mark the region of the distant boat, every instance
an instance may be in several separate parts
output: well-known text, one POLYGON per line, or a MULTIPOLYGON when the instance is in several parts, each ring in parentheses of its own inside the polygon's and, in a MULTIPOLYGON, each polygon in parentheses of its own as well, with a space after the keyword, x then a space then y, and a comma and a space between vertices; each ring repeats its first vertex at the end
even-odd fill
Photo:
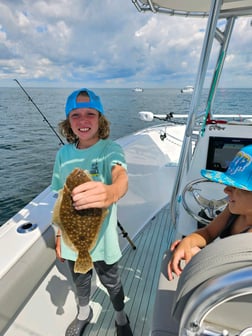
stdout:
POLYGON ((194 91, 194 87, 192 86, 185 86, 185 87, 181 89, 181 93, 192 93, 194 91))
POLYGON ((145 90, 143 88, 137 87, 132 90, 135 92, 142 92, 145 90))

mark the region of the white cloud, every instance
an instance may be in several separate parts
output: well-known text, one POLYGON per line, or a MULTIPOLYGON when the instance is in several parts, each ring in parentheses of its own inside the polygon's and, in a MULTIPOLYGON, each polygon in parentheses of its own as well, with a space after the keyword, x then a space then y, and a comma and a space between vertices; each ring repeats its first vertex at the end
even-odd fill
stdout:
MULTIPOLYGON (((139 85, 150 87, 158 86, 165 87, 180 87, 187 84, 193 84, 197 70, 206 22, 206 19, 194 19, 153 14, 149 13, 139 14, 130 0, 24 0, 12 1, 2 0, 0 6, 0 85, 10 85, 13 78, 18 78, 31 85, 47 85, 51 83, 60 86, 72 83, 95 87, 127 87, 139 85)), ((239 19, 230 46, 230 51, 224 71, 227 78, 221 82, 230 85, 231 72, 235 71, 237 63, 239 67, 239 80, 235 83, 240 86, 251 86, 251 53, 252 39, 250 19, 239 19)))

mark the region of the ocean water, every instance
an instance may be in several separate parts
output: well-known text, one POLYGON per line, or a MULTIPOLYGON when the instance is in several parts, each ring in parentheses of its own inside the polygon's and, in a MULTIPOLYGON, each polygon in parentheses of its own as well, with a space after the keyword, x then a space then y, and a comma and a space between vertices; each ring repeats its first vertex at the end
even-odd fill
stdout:
MULTIPOLYGON (((32 103, 18 86, 17 88, 0 88, 0 198, 0 226, 4 223, 38 194, 50 184, 52 171, 55 155, 60 146, 59 140, 32 103)), ((138 116, 139 111, 151 111, 155 113, 165 114, 170 112, 184 114, 189 111, 191 94, 180 94, 179 89, 146 89, 142 92, 135 92, 130 89, 95 89, 96 94, 100 95, 108 118, 111 123, 111 138, 115 139, 151 125, 140 120, 138 116)), ((67 96, 71 93, 72 89, 42 88, 25 88, 29 95, 56 131, 58 123, 65 118, 64 113, 64 105, 67 96)), ((252 89, 220 89, 217 94, 214 109, 217 113, 233 113, 252 114, 252 89)), ((152 123, 161 123, 156 121, 152 123)))

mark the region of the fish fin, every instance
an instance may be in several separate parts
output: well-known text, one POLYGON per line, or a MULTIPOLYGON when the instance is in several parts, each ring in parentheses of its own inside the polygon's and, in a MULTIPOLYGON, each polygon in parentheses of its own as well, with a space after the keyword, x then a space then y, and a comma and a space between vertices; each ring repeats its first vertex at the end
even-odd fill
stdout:
POLYGON ((56 225, 61 229, 62 237, 64 241, 68 247, 74 250, 76 250, 73 245, 71 241, 68 236, 63 224, 62 223, 60 215, 60 210, 63 197, 63 189, 62 189, 58 192, 58 196, 56 201, 54 205, 53 213, 52 218, 52 223, 56 225))
POLYGON ((76 252, 78 252, 77 249, 72 242, 68 236, 63 226, 61 229, 62 235, 62 239, 63 237, 64 242, 68 248, 69 247, 72 250, 76 252))
POLYGON ((89 251, 93 251, 92 250, 96 245, 100 231, 101 228, 104 221, 106 217, 109 212, 107 209, 102 209, 102 212, 99 225, 97 227, 96 233, 91 244, 90 245, 88 249, 89 251))
POLYGON ((81 254, 79 253, 76 262, 75 260, 74 271, 76 273, 86 273, 93 268, 93 263, 89 253, 86 251, 82 251, 81 254))
POLYGON ((107 209, 103 209, 103 211, 101 221, 103 222, 108 214, 109 212, 109 210, 107 209))

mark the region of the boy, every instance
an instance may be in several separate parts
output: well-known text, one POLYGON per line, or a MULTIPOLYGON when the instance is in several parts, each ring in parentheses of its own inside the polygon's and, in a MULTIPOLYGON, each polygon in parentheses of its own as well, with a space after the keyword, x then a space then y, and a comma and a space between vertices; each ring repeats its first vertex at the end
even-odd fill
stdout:
MULTIPOLYGON (((68 143, 58 151, 55 161, 52 182, 52 189, 58 191, 63 188, 67 176, 76 168, 88 170, 94 181, 87 182, 76 187, 72 192, 73 207, 77 210, 92 208, 107 208, 109 212, 103 223, 95 246, 90 254, 96 271, 101 282, 107 289, 115 311, 115 323, 117 336, 133 336, 127 315, 124 311, 124 294, 118 270, 118 261, 121 256, 117 231, 117 225, 116 202, 127 192, 128 184, 128 179, 124 154, 120 146, 116 143, 108 139, 110 131, 108 121, 104 115, 104 110, 99 97, 90 90, 83 88, 74 92, 68 97, 65 110, 67 119, 59 124, 62 135, 67 139, 68 143)), ((89 305, 91 285, 92 269, 85 274, 77 273, 73 271, 76 254, 66 246, 59 232, 56 237, 56 255, 61 260, 68 259, 69 267, 76 287, 79 304, 78 314, 66 331, 66 336, 80 336, 94 315, 89 305)))

